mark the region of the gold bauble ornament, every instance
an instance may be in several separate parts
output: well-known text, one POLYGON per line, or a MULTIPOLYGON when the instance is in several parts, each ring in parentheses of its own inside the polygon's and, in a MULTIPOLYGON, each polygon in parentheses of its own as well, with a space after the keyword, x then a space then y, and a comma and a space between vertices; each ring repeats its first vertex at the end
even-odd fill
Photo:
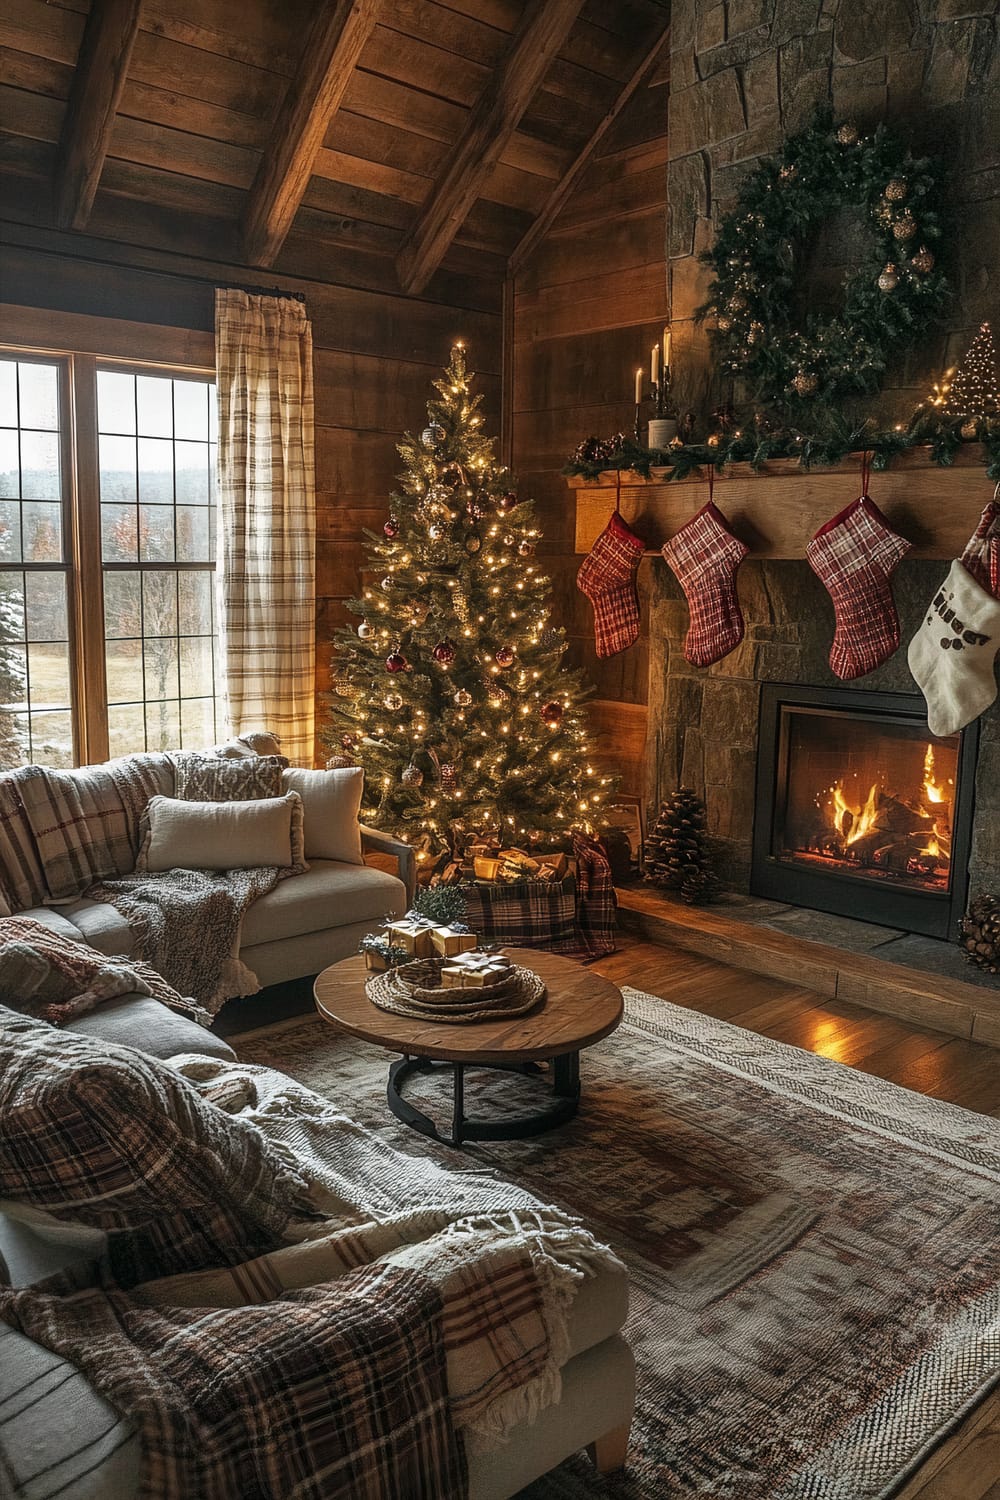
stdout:
POLYGON ((912 213, 907 210, 904 214, 893 223, 892 230, 893 236, 898 240, 905 240, 913 238, 916 233, 917 227, 916 221, 912 213))
POLYGON ((911 257, 911 264, 914 270, 921 274, 927 274, 932 270, 935 263, 935 258, 933 254, 927 247, 922 245, 916 254, 911 257))
POLYGON ((729 332, 732 327, 732 320, 728 317, 724 315, 717 318, 717 327, 720 332, 725 333, 729 332))
POLYGON ((815 374, 800 369, 793 378, 791 384, 794 391, 801 397, 807 397, 815 393, 818 387, 818 378, 815 374))
POLYGON ((878 277, 877 283, 880 290, 886 293, 894 291, 898 285, 899 278, 897 268, 891 261, 885 267, 878 277))
POLYGON ((975 440, 978 435, 978 423, 976 419, 970 418, 963 423, 960 428, 960 435, 964 441, 970 441, 975 440))
POLYGON ((836 139, 839 144, 846 146, 852 146, 858 143, 859 135, 857 126, 852 122, 846 122, 836 131, 836 139))
POLYGON ((906 178, 898 177, 890 180, 884 190, 885 197, 891 202, 900 202, 906 199, 908 191, 908 184, 906 178))
POLYGON ((728 301, 727 305, 730 312, 739 312, 743 310, 747 307, 747 298, 741 293, 735 293, 728 301))

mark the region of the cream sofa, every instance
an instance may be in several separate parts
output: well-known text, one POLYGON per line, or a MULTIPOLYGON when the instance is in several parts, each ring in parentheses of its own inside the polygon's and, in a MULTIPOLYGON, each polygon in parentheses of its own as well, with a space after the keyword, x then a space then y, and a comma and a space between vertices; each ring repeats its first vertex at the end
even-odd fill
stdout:
MULTIPOLYGON (((10 1500, 138 1500, 141 1453, 137 1430, 98 1395, 75 1367, 0 1322, 0 1495, 10 1500)), ((562 1399, 542 1411, 532 1423, 521 1422, 498 1450, 469 1457, 469 1500, 505 1500, 582 1448, 588 1447, 598 1468, 608 1472, 622 1465, 634 1401, 634 1359, 620 1332, 627 1312, 628 1288, 624 1274, 607 1271, 582 1281, 571 1312, 569 1356, 562 1370, 562 1399)), ((124 1000, 109 1003, 71 1023, 71 1029, 167 1057, 179 1051, 231 1058, 235 1055, 224 1041, 184 1018, 167 1012, 156 1000, 124 1000)), ((83 1230, 87 1244, 56 1244, 0 1209, 0 1285, 27 1286, 77 1262, 91 1261, 103 1238, 99 1231, 83 1230)))
MULTIPOLYGON (((396 863, 398 875, 367 865, 311 857, 308 870, 282 880, 248 907, 243 924, 239 956, 263 986, 311 975, 357 951, 360 940, 388 915, 402 915, 413 896, 415 858, 409 845, 365 826, 360 829, 362 853, 387 856, 396 863)), ((10 911, 42 921, 67 937, 80 938, 108 956, 134 956, 134 936, 125 920, 112 905, 83 898, 33 904, 10 898, 10 893, 44 886, 44 871, 37 856, 31 827, 19 804, 16 774, 0 774, 0 889, 8 893, 10 911)), ((174 796, 174 771, 169 755, 143 757, 154 774, 157 794, 174 796)), ((71 780, 83 772, 39 773, 71 780)), ((237 741, 221 749, 232 758, 237 741)), ((137 845, 137 828, 132 828, 133 842, 137 845)))

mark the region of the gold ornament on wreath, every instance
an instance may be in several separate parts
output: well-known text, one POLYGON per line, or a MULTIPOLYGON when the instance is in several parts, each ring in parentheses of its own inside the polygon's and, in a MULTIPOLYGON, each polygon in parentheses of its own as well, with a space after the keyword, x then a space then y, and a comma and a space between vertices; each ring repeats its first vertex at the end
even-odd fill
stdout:
POLYGON ((707 321, 719 376, 745 381, 749 399, 795 411, 797 402, 826 403, 880 390, 891 362, 920 339, 942 310, 949 290, 934 253, 941 234, 938 216, 939 187, 932 162, 913 156, 904 142, 881 125, 862 138, 853 122, 834 123, 829 110, 820 111, 806 128, 788 140, 778 156, 762 160, 743 182, 735 208, 722 219, 714 246, 700 257, 714 272, 707 300, 696 315, 707 321), (833 213, 860 209, 864 212, 869 242, 854 273, 845 281, 841 310, 831 315, 808 311, 804 315, 801 267, 818 231, 833 213))

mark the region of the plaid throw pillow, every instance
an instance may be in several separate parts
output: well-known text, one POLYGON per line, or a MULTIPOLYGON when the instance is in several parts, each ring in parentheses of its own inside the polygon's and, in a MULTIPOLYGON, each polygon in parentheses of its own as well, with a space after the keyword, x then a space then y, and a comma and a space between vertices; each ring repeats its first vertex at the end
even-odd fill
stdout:
POLYGON ((112 773, 101 767, 83 767, 67 773, 30 765, 13 773, 17 790, 31 831, 50 899, 57 901, 74 897, 96 881, 115 878, 131 871, 135 862, 131 823, 112 773))
POLYGON ((285 757, 274 755, 239 758, 207 757, 192 753, 176 757, 175 796, 181 800, 211 802, 256 800, 280 796, 283 792, 282 775, 289 762, 285 757))
POLYGON ((233 1264, 275 1247, 290 1216, 303 1209, 306 1184, 253 1126, 207 1101, 197 1086, 160 1061, 138 1051, 49 1026, 0 1007, 0 1198, 10 1198, 66 1219, 107 1230, 112 1271, 123 1286, 162 1274, 233 1264))

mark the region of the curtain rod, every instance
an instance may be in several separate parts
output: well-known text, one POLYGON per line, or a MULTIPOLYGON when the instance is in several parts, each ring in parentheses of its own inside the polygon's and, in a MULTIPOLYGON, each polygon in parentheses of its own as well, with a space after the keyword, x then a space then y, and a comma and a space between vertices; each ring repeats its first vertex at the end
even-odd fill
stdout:
POLYGON ((238 290, 251 295, 255 295, 280 298, 288 298, 304 304, 306 299, 304 291, 286 290, 276 286, 270 288, 238 283, 220 282, 216 284, 219 289, 226 290, 238 290))

